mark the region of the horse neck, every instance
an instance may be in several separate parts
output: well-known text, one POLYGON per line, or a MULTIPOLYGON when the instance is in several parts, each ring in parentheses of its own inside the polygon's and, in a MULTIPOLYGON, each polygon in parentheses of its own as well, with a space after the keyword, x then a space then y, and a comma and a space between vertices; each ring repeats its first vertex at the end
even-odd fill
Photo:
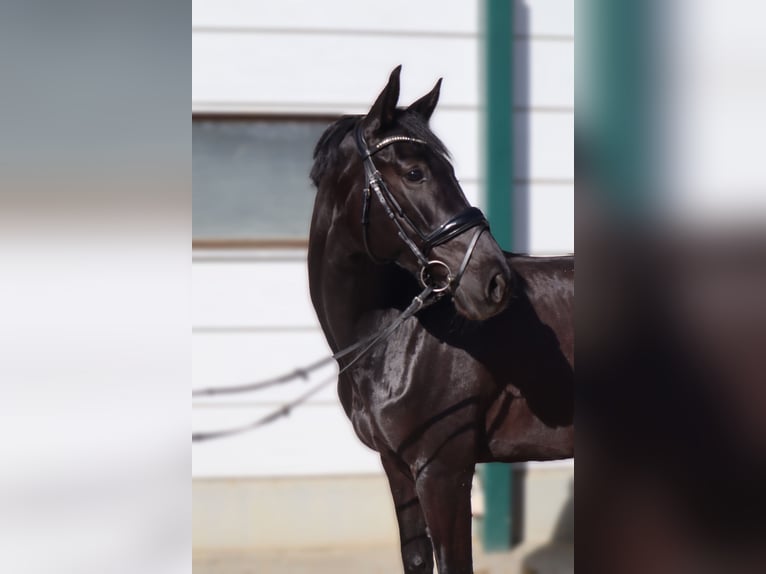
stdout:
POLYGON ((332 234, 312 233, 315 238, 319 237, 322 241, 312 240, 309 250, 309 277, 312 300, 324 330, 340 347, 351 343, 375 330, 377 319, 390 310, 401 308, 411 288, 411 281, 408 275, 394 265, 378 265, 372 262, 368 255, 347 238, 337 237, 332 234))

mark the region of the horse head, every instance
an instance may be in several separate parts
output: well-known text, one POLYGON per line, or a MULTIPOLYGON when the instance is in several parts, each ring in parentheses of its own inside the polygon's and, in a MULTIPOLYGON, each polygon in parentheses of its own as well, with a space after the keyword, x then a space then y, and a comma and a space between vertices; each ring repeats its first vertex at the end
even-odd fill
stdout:
POLYGON ((377 263, 394 263, 412 273, 423 286, 431 286, 436 293, 451 294, 458 312, 470 320, 484 320, 500 312, 507 306, 510 290, 510 271, 503 253, 489 231, 488 224, 480 210, 470 206, 457 180, 445 146, 429 129, 429 121, 439 100, 441 78, 430 92, 406 108, 398 108, 400 66, 391 73, 387 84, 365 116, 347 116, 328 129, 317 144, 312 178, 320 191, 329 186, 332 190, 334 207, 325 216, 333 218, 332 227, 347 230, 346 239, 354 252, 364 254, 377 263))

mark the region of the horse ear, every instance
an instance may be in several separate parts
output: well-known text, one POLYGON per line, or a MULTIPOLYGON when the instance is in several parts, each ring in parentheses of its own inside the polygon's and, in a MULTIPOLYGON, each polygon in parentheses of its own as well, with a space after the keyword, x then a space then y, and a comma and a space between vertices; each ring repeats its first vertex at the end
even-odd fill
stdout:
POLYGON ((387 84, 376 100, 365 118, 365 126, 369 133, 383 130, 393 124, 396 107, 399 98, 401 65, 398 65, 391 73, 387 84))
POLYGON ((439 78, 434 87, 429 93, 419 99, 408 107, 407 110, 415 112, 422 116, 426 122, 428 122, 439 100, 442 78, 439 78))

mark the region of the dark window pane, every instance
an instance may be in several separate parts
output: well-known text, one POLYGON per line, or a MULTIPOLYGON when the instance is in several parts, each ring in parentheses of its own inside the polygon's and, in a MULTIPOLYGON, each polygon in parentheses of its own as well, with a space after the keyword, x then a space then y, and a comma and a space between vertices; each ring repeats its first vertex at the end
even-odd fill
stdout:
POLYGON ((193 236, 195 240, 217 240, 240 241, 268 239, 307 239, 315 192, 309 177, 314 146, 330 120, 303 119, 287 120, 256 119, 250 120, 219 118, 194 118, 193 123, 193 236))

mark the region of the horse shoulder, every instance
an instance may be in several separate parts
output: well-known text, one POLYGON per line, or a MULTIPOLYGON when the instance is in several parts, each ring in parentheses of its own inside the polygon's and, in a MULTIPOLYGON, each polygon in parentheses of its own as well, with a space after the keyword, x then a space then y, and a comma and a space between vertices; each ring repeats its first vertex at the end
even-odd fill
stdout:
POLYGON ((539 321, 548 326, 555 334, 559 341, 561 348, 572 363, 574 359, 574 256, 554 257, 509 256, 508 260, 526 299, 527 299, 539 321))

